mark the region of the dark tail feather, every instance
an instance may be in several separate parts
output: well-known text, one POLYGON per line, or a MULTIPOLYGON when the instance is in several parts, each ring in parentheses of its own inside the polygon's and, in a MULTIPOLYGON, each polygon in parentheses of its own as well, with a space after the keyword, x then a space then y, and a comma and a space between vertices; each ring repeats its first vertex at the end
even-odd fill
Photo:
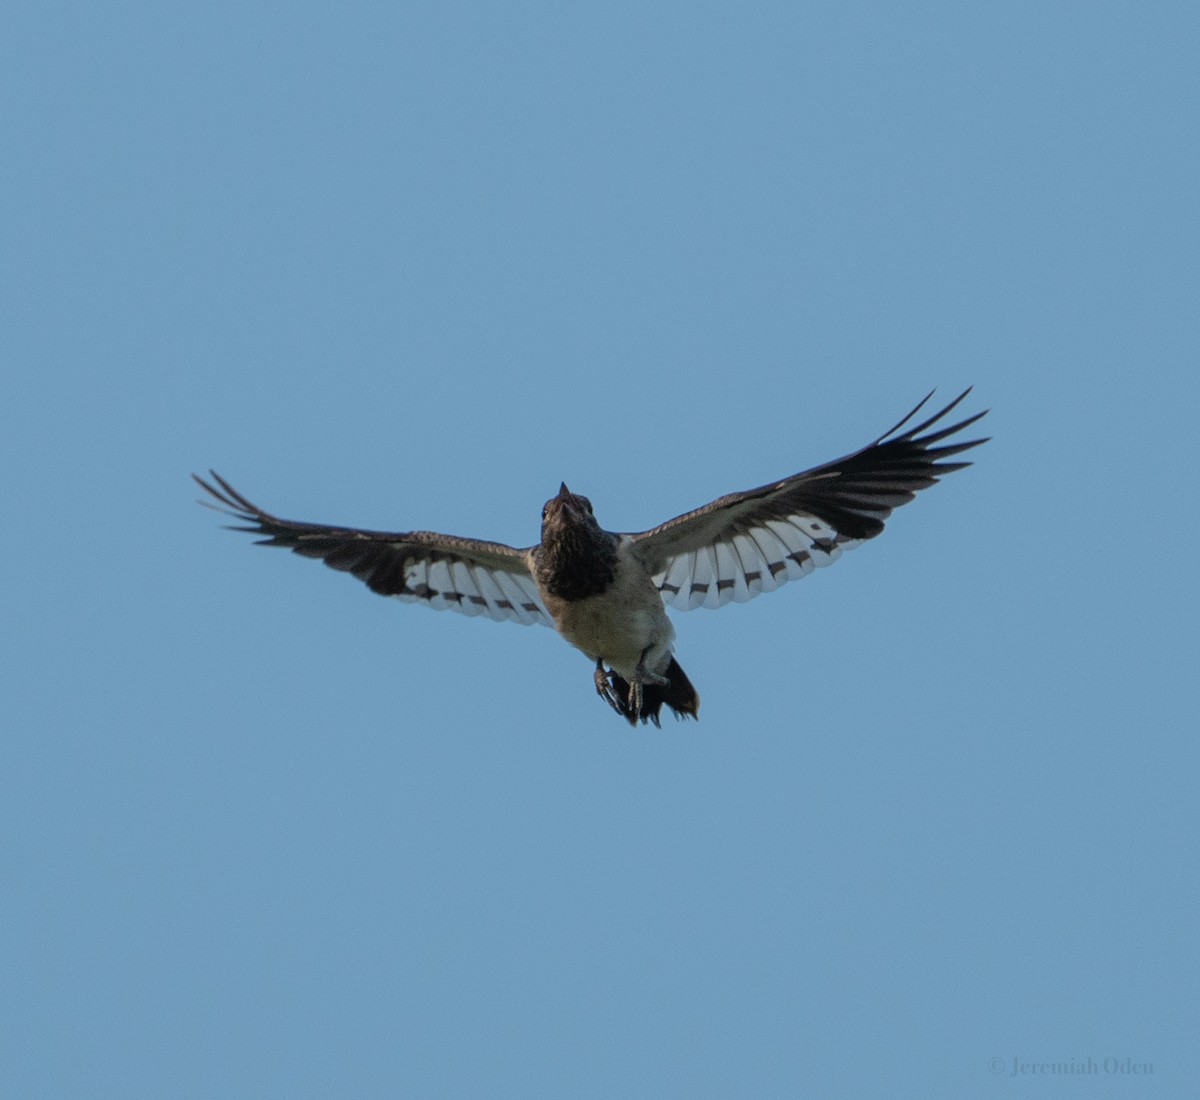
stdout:
POLYGON ((629 683, 613 671, 608 673, 623 717, 632 725, 636 725, 638 720, 660 726, 660 712, 664 704, 672 710, 677 718, 698 718, 699 696, 673 656, 663 675, 669 680, 666 686, 647 684, 643 686, 643 706, 639 716, 628 707, 629 683))

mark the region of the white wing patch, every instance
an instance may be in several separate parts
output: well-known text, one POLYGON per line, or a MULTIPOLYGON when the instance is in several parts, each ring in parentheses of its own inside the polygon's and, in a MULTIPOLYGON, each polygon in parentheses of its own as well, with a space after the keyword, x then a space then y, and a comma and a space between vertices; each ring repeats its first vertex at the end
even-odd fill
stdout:
POLYGON ((405 573, 405 590, 393 595, 404 602, 423 602, 436 610, 454 610, 469 616, 485 615, 497 621, 513 621, 525 625, 536 623, 552 625, 551 619, 541 600, 531 577, 499 569, 493 569, 452 557, 437 556, 411 560, 405 573))
POLYGON ((667 567, 653 577, 665 603, 682 610, 719 607, 731 602, 744 602, 761 593, 773 591, 788 581, 804 577, 815 568, 833 563, 843 551, 857 546, 861 540, 843 538, 833 527, 813 516, 799 512, 784 519, 764 520, 698 549, 668 558, 667 567))

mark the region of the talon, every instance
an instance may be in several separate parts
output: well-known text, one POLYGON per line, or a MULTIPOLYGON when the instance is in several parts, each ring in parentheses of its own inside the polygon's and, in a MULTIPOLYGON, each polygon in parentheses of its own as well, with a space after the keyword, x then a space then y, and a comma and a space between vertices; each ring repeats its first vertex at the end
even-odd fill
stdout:
POLYGON ((612 687, 608 674, 604 670, 602 661, 598 660, 594 672, 594 682, 597 693, 619 714, 624 715, 620 702, 612 687))

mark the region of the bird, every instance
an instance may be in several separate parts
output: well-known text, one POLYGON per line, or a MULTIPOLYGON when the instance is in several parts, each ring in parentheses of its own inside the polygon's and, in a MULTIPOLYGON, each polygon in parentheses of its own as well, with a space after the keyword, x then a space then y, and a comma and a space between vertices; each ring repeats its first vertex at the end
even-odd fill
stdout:
POLYGON ((881 533, 891 512, 946 475, 972 464, 948 459, 987 442, 989 438, 952 439, 986 415, 987 409, 947 425, 945 421, 971 391, 970 387, 942 409, 913 425, 933 391, 890 430, 849 455, 753 489, 731 493, 642 532, 617 534, 600 526, 588 497, 570 491, 564 481, 543 507, 539 543, 526 548, 421 530, 393 533, 281 519, 259 508, 210 468, 209 479, 191 475, 210 498, 199 502, 239 521, 229 529, 260 535, 259 544, 285 548, 354 575, 378 595, 500 621, 547 625, 592 661, 595 692, 629 725, 659 723, 664 706, 678 718, 698 718, 699 695, 674 656, 675 631, 666 609, 717 608, 774 590, 838 559, 842 553, 881 533))

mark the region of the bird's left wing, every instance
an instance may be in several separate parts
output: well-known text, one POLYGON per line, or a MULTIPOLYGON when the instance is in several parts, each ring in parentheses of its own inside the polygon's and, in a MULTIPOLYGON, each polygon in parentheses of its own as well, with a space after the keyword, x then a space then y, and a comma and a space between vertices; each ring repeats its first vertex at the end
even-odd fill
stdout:
POLYGON ((264 535, 259 544, 285 547, 302 556, 320 559, 332 568, 352 573, 379 594, 472 616, 486 615, 493 619, 553 625, 526 565, 526 552, 503 544, 426 532, 386 533, 279 519, 257 507, 211 470, 212 483, 193 474, 193 478, 217 503, 208 505, 245 523, 233 529, 264 535))
POLYGON ((647 531, 631 535, 666 603, 683 610, 745 601, 835 561, 843 551, 879 534, 891 512, 944 475, 971 463, 941 461, 987 441, 983 439, 934 446, 985 416, 986 410, 956 423, 928 432, 966 397, 969 389, 935 415, 901 433, 902 429, 929 400, 930 394, 896 426, 868 446, 845 457, 757 489, 731 494, 647 531))

